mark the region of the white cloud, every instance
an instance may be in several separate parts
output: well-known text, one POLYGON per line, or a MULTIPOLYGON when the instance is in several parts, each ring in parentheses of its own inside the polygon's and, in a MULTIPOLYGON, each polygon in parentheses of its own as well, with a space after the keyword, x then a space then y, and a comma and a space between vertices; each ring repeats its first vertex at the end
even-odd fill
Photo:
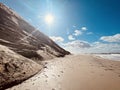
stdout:
POLYGON ((76 39, 72 36, 74 35, 69 35, 68 38, 70 40, 74 40, 76 39))
POLYGON ((120 52, 120 45, 115 43, 103 43, 97 42, 96 44, 95 42, 89 50, 89 52, 100 53, 115 53, 120 52))
POLYGON ((88 32, 87 35, 92 35, 94 33, 92 32, 88 32))
POLYGON ((65 40, 61 37, 57 36, 50 36, 51 39, 55 42, 63 42, 65 40))
POLYGON ((76 41, 72 41, 65 44, 64 45, 68 47, 72 47, 75 48, 73 47, 78 48, 89 48, 90 46, 90 44, 89 43, 85 41, 75 40, 76 41))
POLYGON ((116 34, 112 36, 103 36, 99 39, 107 42, 120 42, 120 34, 116 34))
POLYGON ((78 36, 82 34, 83 33, 79 30, 75 30, 73 35, 78 36))
POLYGON ((80 29, 84 31, 88 30, 87 27, 83 27, 80 29))
POLYGON ((77 53, 75 54, 82 53, 120 53, 120 45, 116 43, 105 43, 97 42, 91 43, 91 44, 85 41, 76 40, 74 41, 73 41, 66 43, 62 45, 64 49, 65 49, 71 52, 72 53, 77 53))
POLYGON ((62 45, 64 49, 65 49, 71 52, 72 53, 79 53, 83 51, 80 51, 86 48, 87 49, 91 47, 89 43, 85 41, 76 40, 74 41, 70 41, 72 42, 65 43, 62 45))

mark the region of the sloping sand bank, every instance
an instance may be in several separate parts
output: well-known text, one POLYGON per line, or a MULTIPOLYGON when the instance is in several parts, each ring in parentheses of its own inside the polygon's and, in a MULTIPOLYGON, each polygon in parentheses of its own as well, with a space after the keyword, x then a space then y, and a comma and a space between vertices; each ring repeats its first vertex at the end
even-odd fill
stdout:
POLYGON ((18 85, 8 89, 6 90, 120 90, 120 62, 118 61, 103 60, 102 58, 90 55, 70 55, 72 56, 67 56, 64 58, 57 58, 51 61, 48 61, 44 70, 33 77, 18 85))

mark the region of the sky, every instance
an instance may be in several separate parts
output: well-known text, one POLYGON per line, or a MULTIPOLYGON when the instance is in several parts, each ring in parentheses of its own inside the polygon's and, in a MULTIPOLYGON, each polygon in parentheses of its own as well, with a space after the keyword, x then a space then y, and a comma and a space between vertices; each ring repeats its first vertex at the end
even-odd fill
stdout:
POLYGON ((73 53, 120 53, 120 4, 120 0, 0 0, 0 2, 4 3, 6 5, 11 8, 21 16, 28 22, 35 27, 48 36, 59 45, 65 49, 73 53), (48 23, 45 19, 47 15, 52 15, 53 20, 52 23, 48 23))

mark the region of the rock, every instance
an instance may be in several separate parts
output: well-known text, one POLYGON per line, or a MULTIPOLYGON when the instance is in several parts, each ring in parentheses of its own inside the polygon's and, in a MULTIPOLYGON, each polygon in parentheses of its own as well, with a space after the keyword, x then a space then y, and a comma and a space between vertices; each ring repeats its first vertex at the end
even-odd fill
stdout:
POLYGON ((30 58, 34 58, 35 61, 40 60, 51 59, 55 57, 62 57, 66 55, 71 54, 69 52, 64 50, 64 49, 59 46, 54 42, 47 36, 42 33, 38 30, 37 30, 27 22, 15 12, 11 9, 8 7, 7 7, 1 3, 0 4, 0 44, 10 47, 10 49, 22 55, 22 56, 32 59, 30 58))
MULTIPOLYGON (((15 84, 19 83, 24 80, 25 80, 35 74, 42 69, 41 60, 51 59, 57 57, 62 57, 66 55, 70 54, 70 53, 59 46, 54 42, 47 36, 42 33, 38 30, 37 30, 27 22, 20 16, 18 14, 8 7, 0 3, 0 90, 11 86, 15 84)), ((43 68, 47 68, 46 66, 43 68)))
POLYGON ((6 88, 18 83, 19 83, 24 80, 30 77, 35 74, 42 69, 42 66, 33 61, 18 54, 14 52, 8 48, 4 46, 0 45, 0 90, 4 88, 6 88))

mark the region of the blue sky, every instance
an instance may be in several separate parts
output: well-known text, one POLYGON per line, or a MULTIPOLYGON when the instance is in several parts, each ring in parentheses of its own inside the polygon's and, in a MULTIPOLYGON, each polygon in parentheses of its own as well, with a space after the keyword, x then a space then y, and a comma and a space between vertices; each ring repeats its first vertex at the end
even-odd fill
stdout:
POLYGON ((64 48, 74 53, 89 52, 120 52, 120 5, 120 0, 0 0, 0 2, 1 2, 10 7, 14 10, 27 21, 32 25, 39 29, 42 32, 47 35, 57 43, 64 48), (48 25, 45 21, 45 16, 50 13, 54 16, 54 20, 52 24, 48 25))

